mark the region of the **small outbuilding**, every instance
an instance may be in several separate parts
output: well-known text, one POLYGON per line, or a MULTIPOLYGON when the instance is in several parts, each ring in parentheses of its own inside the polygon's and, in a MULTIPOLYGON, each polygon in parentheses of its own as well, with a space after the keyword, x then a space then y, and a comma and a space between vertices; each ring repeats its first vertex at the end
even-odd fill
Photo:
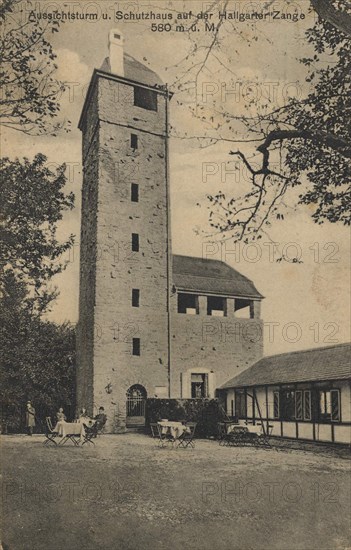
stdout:
POLYGON ((263 421, 264 425, 273 425, 272 435, 296 439, 351 444, 351 367, 350 358, 351 344, 346 343, 331 346, 286 353, 263 358, 255 363, 249 368, 227 382, 219 388, 224 394, 228 414, 239 419, 255 423, 263 421))

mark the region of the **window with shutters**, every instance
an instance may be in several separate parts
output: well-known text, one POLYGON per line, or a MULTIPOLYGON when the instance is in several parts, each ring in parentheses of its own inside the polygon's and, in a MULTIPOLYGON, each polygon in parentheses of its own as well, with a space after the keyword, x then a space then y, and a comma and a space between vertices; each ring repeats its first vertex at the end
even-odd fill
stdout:
POLYGON ((274 391, 273 394, 273 417, 277 419, 280 417, 280 406, 279 391, 274 391))
POLYGON ((304 412, 304 420, 310 420, 312 419, 311 400, 311 391, 309 390, 304 390, 304 406, 303 404, 304 412))
POLYGON ((303 392, 301 391, 296 391, 295 394, 295 416, 296 420, 302 420, 303 418, 303 392))
MULTIPOLYGON (((286 420, 298 420, 302 421, 305 420, 310 421, 312 418, 311 390, 297 390, 293 391, 289 390, 284 390, 282 393, 282 418, 286 420)), ((275 419, 279 417, 274 416, 275 419)))

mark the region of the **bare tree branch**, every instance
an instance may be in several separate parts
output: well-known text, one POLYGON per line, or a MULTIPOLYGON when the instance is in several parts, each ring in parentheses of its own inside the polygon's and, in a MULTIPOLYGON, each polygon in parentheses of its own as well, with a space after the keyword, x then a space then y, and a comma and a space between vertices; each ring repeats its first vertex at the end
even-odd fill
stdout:
POLYGON ((335 27, 346 35, 350 37, 351 35, 351 16, 348 12, 339 10, 335 8, 330 0, 310 0, 313 8, 317 13, 320 17, 335 27))

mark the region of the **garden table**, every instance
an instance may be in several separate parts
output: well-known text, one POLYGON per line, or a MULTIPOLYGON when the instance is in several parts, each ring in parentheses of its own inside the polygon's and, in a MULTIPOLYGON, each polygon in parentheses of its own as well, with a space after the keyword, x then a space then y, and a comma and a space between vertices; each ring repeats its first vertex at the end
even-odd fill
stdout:
POLYGON ((162 429, 162 433, 168 433, 175 439, 179 439, 180 436, 187 430, 186 426, 181 423, 183 422, 171 421, 159 421, 158 424, 162 429))
POLYGON ((235 431, 236 428, 247 428, 248 433, 252 433, 257 435, 261 435, 263 432, 262 426, 260 425, 241 425, 235 424, 237 425, 229 425, 227 429, 227 432, 228 434, 234 431, 235 431))
POLYGON ((236 425, 228 427, 226 442, 229 445, 233 445, 235 446, 243 444, 247 444, 257 446, 264 446, 271 447, 269 440, 270 435, 273 427, 270 424, 268 427, 268 432, 266 432, 260 424, 254 425, 248 424, 246 425, 236 425))
POLYGON ((62 438, 59 444, 62 445, 69 439, 76 445, 79 443, 75 440, 79 437, 79 441, 82 442, 84 438, 85 433, 84 424, 75 422, 73 423, 69 423, 65 421, 58 421, 54 429, 62 438))

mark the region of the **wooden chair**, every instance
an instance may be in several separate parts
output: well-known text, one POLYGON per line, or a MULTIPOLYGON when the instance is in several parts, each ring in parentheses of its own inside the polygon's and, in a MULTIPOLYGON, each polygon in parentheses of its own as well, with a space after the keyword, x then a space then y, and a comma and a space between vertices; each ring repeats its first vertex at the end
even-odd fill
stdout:
POLYGON ((218 433, 219 445, 226 446, 228 443, 228 437, 226 425, 224 422, 219 422, 218 425, 218 433))
POLYGON ((197 424, 198 423, 191 422, 187 422, 186 425, 187 430, 183 432, 179 438, 177 447, 187 448, 188 447, 195 448, 195 446, 194 437, 197 424))
POLYGON ((272 434, 274 426, 269 424, 270 425, 266 426, 264 431, 262 427, 262 433, 259 435, 258 440, 258 444, 261 446, 272 448, 272 446, 270 442, 270 438, 272 434))
POLYGON ((54 431, 52 424, 51 417, 46 417, 45 426, 45 434, 46 438, 44 442, 45 447, 50 445, 51 442, 55 446, 59 445, 58 444, 55 440, 58 436, 59 435, 57 431, 54 431))
POLYGON ((63 446, 69 441, 71 441, 74 445, 75 446, 79 446, 81 438, 80 434, 69 434, 69 433, 62 437, 60 443, 59 441, 59 445, 63 446))
POLYGON ((173 446, 175 442, 174 438, 169 431, 165 432, 163 431, 162 427, 158 424, 156 424, 157 428, 158 439, 158 443, 159 447, 163 448, 170 445, 171 444, 173 448, 173 446))
POLYGON ((106 423, 107 419, 102 423, 98 421, 96 422, 97 426, 97 435, 100 436, 104 434, 106 423))
POLYGON ((151 434, 153 438, 157 438, 159 437, 158 424, 156 423, 150 423, 150 426, 151 434))

